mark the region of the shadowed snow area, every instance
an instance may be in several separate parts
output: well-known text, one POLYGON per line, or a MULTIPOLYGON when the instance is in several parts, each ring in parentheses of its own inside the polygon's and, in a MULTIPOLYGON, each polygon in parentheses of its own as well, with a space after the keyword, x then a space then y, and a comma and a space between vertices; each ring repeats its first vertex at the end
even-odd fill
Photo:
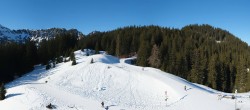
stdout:
MULTIPOLYGON (((132 110, 235 110, 235 100, 229 98, 234 94, 225 93, 214 90, 205 86, 191 83, 181 78, 154 68, 134 66, 126 63, 126 59, 121 59, 105 54, 101 54, 86 56, 86 53, 81 51, 76 51, 75 54, 77 65, 71 66, 71 62, 57 64, 56 67, 46 71, 44 66, 36 66, 35 70, 12 82, 6 85, 7 89, 7 98, 0 102, 0 110, 47 110, 46 106, 51 103, 55 109, 62 110, 132 110), (104 107, 103 109, 100 102, 104 102, 104 107), (222 97, 218 97, 220 93, 222 97), (93 63, 90 62, 93 58, 93 63)), ((250 99, 249 97, 250 93, 237 94, 237 107, 241 110, 250 110, 250 99)))
POLYGON ((103 55, 97 54, 99 55, 93 55, 89 58, 93 58, 94 62, 99 62, 109 64, 119 63, 120 62, 119 59, 110 55, 103 55))

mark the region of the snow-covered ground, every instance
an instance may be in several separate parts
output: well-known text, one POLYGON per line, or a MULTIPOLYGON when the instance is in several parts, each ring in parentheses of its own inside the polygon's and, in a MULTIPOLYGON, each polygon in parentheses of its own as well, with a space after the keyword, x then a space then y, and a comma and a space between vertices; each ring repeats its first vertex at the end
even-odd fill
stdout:
POLYGON ((86 53, 77 50, 75 53, 77 61, 77 65, 71 67, 71 62, 57 64, 56 67, 46 71, 44 66, 36 66, 35 70, 6 85, 7 89, 7 98, 0 102, 0 110, 47 110, 46 106, 51 103, 55 109, 60 110, 106 110, 104 109, 113 110, 235 110, 235 101, 239 110, 250 110, 250 93, 245 93, 237 94, 237 99, 236 101, 230 98, 234 94, 223 93, 201 85, 191 83, 183 79, 165 72, 153 68, 134 66, 126 63, 128 59, 121 59, 108 55, 102 54, 87 56, 85 56, 86 53), (105 108, 100 107, 103 100, 105 108), (219 94, 221 94, 223 98, 218 98, 219 94), (92 58, 95 62, 90 64, 92 58), (186 85, 186 91, 184 88, 186 85))

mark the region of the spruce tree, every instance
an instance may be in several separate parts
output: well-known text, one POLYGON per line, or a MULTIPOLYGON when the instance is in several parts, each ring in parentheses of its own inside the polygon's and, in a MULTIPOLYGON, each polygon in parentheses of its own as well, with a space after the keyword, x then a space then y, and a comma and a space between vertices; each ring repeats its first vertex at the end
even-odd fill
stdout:
POLYGON ((247 89, 248 87, 247 91, 250 91, 250 72, 249 68, 247 69, 248 77, 247 77, 248 79, 247 86, 248 84, 247 89))
POLYGON ((4 100, 5 98, 6 90, 3 83, 0 85, 0 100, 4 100))
POLYGON ((151 55, 148 59, 148 64, 149 62, 150 66, 154 67, 159 68, 161 64, 160 59, 160 55, 159 51, 160 53, 159 49, 156 44, 155 44, 152 49, 151 54, 151 55))
POLYGON ((120 55, 120 51, 121 47, 120 44, 121 46, 120 36, 119 34, 116 38, 116 45, 115 49, 116 47, 115 52, 115 54, 118 58, 120 55))
POLYGON ((150 55, 150 50, 151 52, 150 47, 150 46, 148 42, 144 41, 141 41, 145 43, 142 43, 138 51, 137 61, 137 65, 144 66, 148 66, 148 61, 147 60, 150 55))
POLYGON ((218 55, 216 54, 212 56, 210 62, 209 60, 208 69, 208 86, 213 87, 211 88, 216 88, 216 79, 218 71, 218 63, 217 65, 218 59, 218 55))
POLYGON ((95 54, 99 54, 100 49, 99 48, 99 44, 100 43, 96 42, 95 49, 95 54))
POLYGON ((237 88, 239 92, 243 92, 247 90, 247 74, 248 74, 246 65, 245 60, 242 56, 241 56, 239 60, 239 62, 237 68, 236 81, 234 82, 236 82, 235 86, 236 84, 236 90, 237 88))
POLYGON ((50 69, 51 68, 51 64, 49 62, 46 66, 46 70, 50 69))
POLYGON ((76 65, 76 61, 74 52, 73 51, 70 55, 70 60, 72 61, 72 65, 76 65))
POLYGON ((75 55, 73 51, 70 55, 70 60, 73 61, 75 60, 75 55))
POLYGON ((190 80, 194 82, 201 83, 202 81, 201 82, 202 78, 202 74, 201 63, 200 59, 201 61, 200 56, 200 51, 199 50, 195 50, 193 57, 192 67, 190 75, 190 80))
POLYGON ((72 61, 72 65, 76 65, 77 64, 75 59, 72 61))

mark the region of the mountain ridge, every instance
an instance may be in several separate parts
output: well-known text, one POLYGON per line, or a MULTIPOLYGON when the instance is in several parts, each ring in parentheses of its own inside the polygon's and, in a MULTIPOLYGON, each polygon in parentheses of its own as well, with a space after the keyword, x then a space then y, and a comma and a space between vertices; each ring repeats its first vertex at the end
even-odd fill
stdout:
POLYGON ((68 29, 68 30, 64 28, 58 28, 40 29, 36 30, 30 29, 24 29, 12 30, 0 24, 0 43, 9 42, 7 41, 23 42, 28 39, 32 41, 39 42, 40 42, 44 39, 48 40, 49 39, 55 38, 58 34, 67 33, 65 32, 70 32, 70 31, 78 35, 78 37, 82 37, 84 36, 82 32, 81 32, 76 29, 68 29))

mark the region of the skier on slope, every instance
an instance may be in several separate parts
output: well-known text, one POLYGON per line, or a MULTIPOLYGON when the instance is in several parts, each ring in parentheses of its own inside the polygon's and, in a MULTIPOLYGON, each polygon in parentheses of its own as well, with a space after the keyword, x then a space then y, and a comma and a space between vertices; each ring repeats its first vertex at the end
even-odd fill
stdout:
POLYGON ((168 98, 167 91, 165 91, 165 95, 166 99, 165 97, 166 105, 167 106, 168 106, 167 102, 168 98))
POLYGON ((101 104, 104 109, 104 102, 102 100, 101 104))
POLYGON ((165 95, 166 97, 165 101, 169 100, 168 99, 167 91, 165 91, 165 95))
POLYGON ((218 100, 221 100, 223 98, 222 95, 223 94, 218 94, 218 100))
POLYGON ((109 106, 108 106, 104 109, 108 110, 109 108, 109 106))

